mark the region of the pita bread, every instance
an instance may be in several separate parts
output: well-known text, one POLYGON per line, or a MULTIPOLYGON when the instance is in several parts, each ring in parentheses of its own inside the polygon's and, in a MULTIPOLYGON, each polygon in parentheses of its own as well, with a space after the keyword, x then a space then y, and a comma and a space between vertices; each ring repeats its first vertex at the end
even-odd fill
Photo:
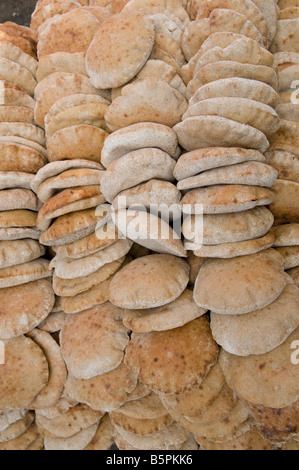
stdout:
POLYGON ((254 150, 237 148, 206 148, 204 149, 199 149, 192 152, 183 154, 179 159, 174 170, 174 177, 179 181, 187 179, 205 171, 210 170, 214 168, 225 167, 229 165, 233 165, 240 164, 244 162, 258 162, 265 163, 265 157, 259 152, 254 150))
POLYGON ((123 88, 121 96, 115 99, 107 111, 105 117, 107 125, 113 132, 122 128, 141 122, 152 122, 172 127, 180 121, 184 113, 187 109, 187 103, 183 96, 166 82, 155 78, 146 78, 138 80, 123 88))
POLYGON ((78 402, 72 400, 68 397, 66 397, 64 393, 56 404, 52 407, 47 408, 38 410, 38 414, 45 417, 50 420, 55 419, 68 412, 69 410, 78 405, 78 402))
POLYGON ((3 443, 10 441, 17 438, 26 432, 31 425, 34 419, 34 413, 30 412, 28 413, 27 413, 25 417, 19 420, 12 424, 6 429, 5 430, 0 432, 0 442, 3 443))
POLYGON ((64 111, 58 114, 50 121, 48 125, 46 123, 46 131, 48 138, 53 136, 56 132, 60 130, 68 127, 72 127, 78 125, 88 125, 101 128, 107 132, 108 129, 105 123, 104 116, 108 106, 107 104, 99 103, 92 103, 90 104, 80 105, 64 111))
POLYGON ((212 405, 219 395, 224 385, 225 381, 220 365, 216 363, 212 368, 200 386, 191 391, 176 395, 161 395, 162 402, 164 403, 168 410, 173 410, 174 413, 184 416, 193 417, 197 417, 203 413, 212 405))
POLYGON ((157 7, 162 8, 168 11, 175 17, 179 18, 185 27, 189 22, 190 20, 188 15, 181 2, 176 0, 167 1, 163 0, 131 0, 125 5, 123 10, 126 12, 130 10, 137 10, 142 9, 148 7, 157 7))
POLYGON ((194 299, 197 304, 203 308, 207 308, 213 312, 220 314, 239 315, 249 313, 266 307, 275 301, 282 292, 286 285, 286 280, 282 266, 280 262, 280 258, 272 258, 274 250, 269 250, 252 255, 225 260, 216 259, 207 261, 201 269, 195 285, 194 294, 194 299), (265 283, 265 279, 272 279, 271 283, 265 283), (258 283, 259 287, 255 288, 258 283))
POLYGON ((10 425, 15 423, 15 422, 20 420, 26 416, 28 412, 29 411, 21 410, 12 410, 5 413, 0 413, 0 430, 3 431, 7 429, 10 425))
POLYGON ((180 238, 173 230, 167 222, 153 214, 149 214, 146 212, 140 212, 137 210, 121 210, 113 213, 112 216, 112 220, 117 227, 119 232, 131 240, 155 252, 167 254, 182 257, 186 257, 187 255, 180 238))
POLYGON ((29 282, 47 278, 52 276, 51 270, 49 270, 49 262, 45 259, 39 258, 41 259, 36 260, 16 266, 5 268, 0 269, 0 288, 3 289, 4 288, 18 286, 22 284, 26 284, 29 282))
POLYGON ((161 150, 153 148, 147 148, 134 151, 112 162, 108 169, 105 173, 101 181, 101 190, 107 201, 112 203, 116 196, 123 191, 155 178, 162 180, 169 181, 173 180, 173 173, 175 162, 167 153, 161 150))
POLYGON ((214 116, 203 116, 199 117, 191 117, 176 125, 174 129, 178 136, 180 145, 188 151, 191 151, 199 148, 218 147, 234 147, 253 148, 263 153, 269 148, 269 142, 262 132, 250 126, 233 121, 222 117, 214 116), (212 137, 210 130, 212 126, 214 131, 212 137))
POLYGON ((278 172, 278 178, 281 180, 295 181, 293 182, 299 183, 299 159, 294 155, 288 152, 276 150, 266 152, 266 158, 268 163, 275 168, 278 172))
POLYGON ((49 160, 52 162, 67 159, 84 159, 98 162, 99 164, 101 161, 101 151, 108 133, 94 126, 86 125, 78 125, 75 126, 59 130, 47 141, 48 153, 49 160))
POLYGON ((174 206, 179 204, 181 197, 181 193, 172 183, 155 179, 151 179, 150 181, 141 184, 127 190, 121 192, 114 200, 112 206, 115 210, 119 209, 129 208, 135 206, 141 205, 151 210, 152 215, 154 212, 154 206, 156 206, 157 211, 157 216, 159 208, 163 214, 166 213, 166 215, 170 213, 172 208, 175 213, 176 208, 174 206), (162 205, 165 205, 165 211, 162 210, 162 205))
POLYGON ((56 450, 57 451, 72 451, 70 450, 77 451, 84 450, 88 446, 95 436, 98 429, 98 423, 90 427, 69 438, 63 438, 45 437, 45 450, 52 451, 56 450))
MULTIPOLYGON (((155 419, 160 418, 167 415, 167 411, 163 405, 158 395, 149 391, 144 397, 138 398, 132 401, 128 401, 122 406, 117 410, 124 415, 134 419, 155 419)), ((141 386, 145 388, 140 382, 139 388, 141 386)))
POLYGON ((27 450, 30 445, 36 440, 38 436, 38 432, 36 428, 35 424, 32 424, 26 432, 17 438, 10 441, 8 441, 4 443, 0 443, 0 450, 15 451, 17 450, 22 451, 27 450))
POLYGON ((78 296, 63 298, 62 301, 62 305, 63 311, 69 314, 79 313, 94 307, 102 304, 108 301, 108 294, 109 288, 112 278, 112 277, 102 283, 93 287, 89 290, 77 295, 78 296))
POLYGON ((63 313, 65 312, 59 311, 61 312, 53 312, 42 322, 38 325, 38 328, 43 331, 45 331, 49 333, 54 333, 60 331, 64 325, 65 322, 67 318, 67 314, 63 313))
POLYGON ((0 228, 0 238, 2 241, 19 240, 28 239, 39 240, 39 238, 41 234, 36 228, 26 228, 22 227, 24 228, 0 228))
POLYGON ((259 162, 252 162, 248 163, 242 163, 210 170, 198 175, 180 181, 177 186, 179 190, 183 191, 185 190, 222 184, 234 184, 262 186, 271 188, 274 184, 278 175, 277 171, 270 166, 259 162))
POLYGON ((243 357, 233 356, 223 350, 220 355, 220 364, 222 368, 228 384, 239 397, 254 404, 261 405, 272 408, 281 408, 289 406, 298 400, 298 380, 295 380, 298 374, 298 368, 290 361, 291 345, 298 337, 298 329, 296 329, 282 345, 270 352, 264 355, 243 357), (247 379, 250 375, 250 380, 247 379))
POLYGON ((71 376, 68 377, 65 390, 68 395, 83 403, 86 403, 95 410, 103 410, 109 412, 117 409, 126 402, 128 395, 136 388, 137 380, 136 374, 132 371, 123 363, 114 370, 105 374, 87 380, 77 379, 71 376))
POLYGON ((31 41, 36 43, 38 38, 37 34, 28 27, 24 26, 8 21, 5 21, 7 22, 1 24, 0 29, 1 31, 5 31, 13 35, 23 37, 31 40, 31 41))
MULTIPOLYGON (((274 218, 270 211, 265 207, 257 207, 247 211, 243 211, 235 213, 213 214, 203 216, 203 246, 209 246, 213 245, 216 250, 218 245, 229 244, 234 244, 263 237, 268 233, 272 226, 274 218)), ((182 231, 186 240, 195 241, 195 228, 193 216, 187 216, 182 226, 182 231)))
POLYGON ((297 203, 298 199, 299 187, 299 183, 283 180, 277 180, 275 184, 272 189, 275 195, 275 200, 269 207, 275 218, 275 225, 279 225, 285 223, 299 223, 298 207, 297 203))
POLYGON ((49 76, 55 73, 59 72, 74 73, 78 74, 87 75, 85 63, 85 54, 82 52, 73 53, 65 52, 58 52, 42 57, 38 64, 37 75, 37 81, 40 82, 49 76))
POLYGON ((154 47, 149 58, 151 60, 160 60, 166 63, 175 69, 177 74, 181 77, 181 69, 177 61, 167 52, 154 45, 154 47))
POLYGON ((58 437, 68 438, 73 436, 77 434, 83 430, 88 428, 99 422, 99 421, 103 415, 102 411, 97 411, 93 410, 86 405, 81 404, 72 408, 67 412, 56 418, 52 419, 48 419, 41 415, 37 411, 36 415, 37 425, 41 425, 42 428, 58 437))
MULTIPOLYGON (((104 173, 93 169, 85 168, 83 169, 76 169, 68 170, 58 175, 48 179, 39 185, 37 192, 38 197, 43 203, 47 203, 51 198, 56 197, 55 195, 59 190, 71 188, 90 188, 95 186, 99 184, 101 177, 104 173)), ((96 188, 94 188, 95 193, 96 188)))
POLYGON ((109 303, 107 303, 85 312, 75 315, 69 317, 61 332, 61 350, 69 372, 74 377, 87 380, 114 370, 122 363, 124 355, 124 350, 129 342, 128 331, 122 324, 122 319, 123 311, 109 303), (82 341, 83 336, 86 340, 82 341))
POLYGON ((1 80, 5 80, 14 84, 18 85, 24 89, 30 96, 33 96, 35 87, 36 86, 36 82, 32 74, 25 68, 13 61, 0 56, 0 64, 1 68, 0 77, 1 80))
MULTIPOLYGON (((23 91, 16 90, 11 88, 9 89, 5 88, 7 89, 1 89, 0 94, 0 105, 6 107, 10 106, 21 107, 25 107, 34 110, 35 105, 35 101, 33 98, 23 91)), ((0 49, 1 47, 1 42, 0 44, 0 49)))
POLYGON ((34 111, 26 107, 1 106, 0 109, 0 121, 1 123, 5 122, 9 122, 14 123, 25 123, 33 125, 35 123, 34 118, 34 111))
POLYGON ((27 54, 23 52, 20 48, 13 44, 9 42, 1 41, 0 44, 0 57, 2 57, 16 63, 30 72, 34 78, 36 78, 36 74, 38 63, 34 58, 27 54))
POLYGON ((44 440, 43 436, 39 435, 39 437, 35 440, 28 446, 26 450, 29 451, 40 451, 44 450, 44 440))
POLYGON ((155 37, 155 42, 154 47, 157 47, 170 55, 179 65, 181 68, 185 63, 185 58, 181 48, 177 41, 175 39, 168 35, 162 34, 156 34, 155 37))
POLYGON ((270 450, 272 443, 267 439, 255 428, 254 428, 241 435, 232 439, 227 440, 223 442, 217 442, 211 441, 203 437, 200 437, 199 440, 201 448, 205 450, 216 451, 214 450, 223 451, 245 451, 243 450, 252 451, 256 451, 258 450, 263 451, 270 450))
POLYGON ((42 234, 40 241, 43 245, 50 246, 59 246, 76 241, 89 235, 94 232, 98 220, 95 213, 95 209, 93 208, 64 215, 58 218, 47 231, 42 234))
POLYGON ((297 242, 297 246, 284 247, 280 247, 276 249, 283 257, 283 265, 285 270, 287 270, 299 266, 299 242, 297 242))
POLYGON ((61 259, 56 256, 51 262, 50 266, 55 268, 56 275, 64 279, 74 279, 87 276, 94 273, 106 264, 109 264, 122 258, 129 252, 132 245, 131 241, 125 239, 119 240, 110 246, 94 254, 75 260, 64 258, 61 259))
POLYGON ((188 110, 183 117, 183 120, 191 117, 204 116, 217 116, 228 119, 257 128, 266 135, 269 136, 275 133, 279 127, 279 118, 276 112, 271 107, 256 101, 240 98, 214 98, 202 101, 201 101, 189 107, 188 110))
POLYGON ((25 210, 37 211, 40 206, 40 204, 35 195, 31 190, 21 189, 8 189, 0 191, 0 197, 1 211, 10 211, 26 209, 25 210))
POLYGON ((288 274, 292 277, 294 281, 298 288, 299 286, 299 267, 295 267, 295 268, 288 270, 287 273, 288 274))
POLYGON ((0 240, 0 268, 5 268, 28 262, 38 258, 45 254, 45 249, 35 240, 26 239, 24 240, 16 240, 12 243, 11 241, 6 240, 0 240))
POLYGON ((274 194, 268 189, 255 186, 229 185, 222 185, 218 186, 213 186, 195 189, 187 193, 183 198, 181 202, 183 212, 190 214, 196 212, 196 204, 202 204, 203 214, 220 214, 234 212, 238 212, 248 210, 258 206, 262 206, 270 204, 274 199, 274 194))
POLYGON ((176 159, 178 155, 178 144, 177 137, 173 130, 168 127, 161 124, 151 123, 140 123, 118 130, 106 138, 102 152, 102 164, 107 168, 116 160, 133 151, 145 148, 157 148, 169 154, 171 157, 176 159))
POLYGON ((19 188, 26 189, 31 189, 31 185, 35 175, 31 174, 22 172, 18 172, 10 171, 12 172, 1 171, 0 174, 0 190, 7 189, 19 188))
MULTIPOLYGON (((80 169, 83 170, 103 170, 102 165, 95 162, 84 160, 70 160, 72 161, 67 161, 53 162, 48 164, 44 167, 42 171, 38 171, 34 178, 31 188, 37 194, 39 186, 49 179, 57 176, 62 174, 67 171, 80 169)), ((59 177, 63 179, 63 176, 59 177)))
POLYGON ((52 1, 45 5, 38 2, 34 11, 31 17, 31 22, 30 26, 32 30, 38 31, 39 27, 46 21, 54 16, 59 15, 66 13, 71 10, 79 7, 80 9, 80 5, 76 2, 68 1, 62 1, 52 1))
POLYGON ((0 228, 17 227, 15 228, 24 227, 35 227, 36 223, 37 213, 25 210, 14 210, 10 211, 0 212, 0 228))
POLYGON ((39 35, 38 50, 38 55, 39 59, 47 55, 59 52, 67 52, 71 53, 82 52, 86 53, 100 24, 96 17, 87 11, 82 10, 77 8, 55 18, 50 21, 39 35))
POLYGON ((60 246, 55 246, 54 249, 59 258, 63 258, 78 259, 83 257, 97 252, 101 250, 110 246, 117 241, 118 237, 117 229, 111 221, 102 229, 95 232, 90 235, 75 242, 67 244, 60 246))
POLYGON ((201 268, 205 261, 205 258, 198 257, 194 255, 193 251, 187 251, 188 260, 187 258, 187 260, 190 268, 190 272, 189 281, 190 285, 194 286, 196 279, 201 268))
POLYGON ((271 146, 271 150, 283 150, 292 153, 298 157, 299 156, 298 145, 298 139, 299 123, 290 121, 280 120, 281 124, 280 128, 276 134, 270 138, 270 142, 271 146))
POLYGON ((295 246, 299 244, 299 224, 286 224, 288 225, 284 225, 278 226, 274 228, 275 236, 275 240, 274 247, 286 247, 295 246))
POLYGON ((277 442, 282 443, 280 442, 290 441, 293 436, 296 440, 298 436, 298 420, 299 404, 297 400, 291 405, 287 407, 279 409, 275 408, 268 408, 261 405, 255 405, 248 402, 244 402, 254 420, 255 420, 260 431, 269 439, 274 443, 277 442))
MULTIPOLYGON (((195 255, 204 258, 233 258, 237 256, 243 256, 257 253, 272 247, 275 239, 274 233, 269 233, 261 238, 246 241, 214 245, 210 246, 206 245, 194 245, 193 249, 195 255)), ((190 244, 186 244, 186 246, 188 249, 190 244)))
POLYGON ((40 408, 47 408, 55 405, 61 396, 67 377, 67 370, 61 354, 59 346, 49 333, 36 329, 27 335, 39 346, 46 356, 49 366, 49 380, 46 386, 34 400, 30 405, 30 409, 38 410, 40 408))
MULTIPOLYGON (((0 136, 0 145, 7 144, 9 145, 9 150, 17 151, 21 153, 25 153, 25 148, 28 153, 28 147, 32 155, 32 150, 39 154, 38 156, 39 158, 43 157, 43 167, 47 163, 48 159, 47 158, 47 152, 45 148, 41 145, 34 141, 12 135, 13 136, 9 136, 0 136), (13 143, 13 149, 11 146, 13 143), (22 146, 20 150, 20 146, 22 146)), ((10 162, 10 167, 13 168, 13 164, 10 162)), ((4 163, 8 166, 9 168, 8 163, 4 163)), ((15 170, 20 172, 22 170, 15 170)), ((7 170, 10 171, 14 171, 14 170, 7 170)), ((19 161, 18 165, 20 165, 19 161)), ((19 167, 17 166, 15 163, 15 166, 19 167)), ((26 171, 29 172, 33 171, 26 171)), ((27 165, 28 167, 28 162, 27 165)), ((4 171, 6 170, 1 170, 4 171)))
POLYGON ((56 295, 60 295, 64 297, 70 297, 75 296, 83 292, 87 291, 93 287, 105 281, 119 269, 122 265, 125 259, 126 258, 121 259, 116 261, 108 264, 104 266, 94 273, 88 276, 74 280, 66 280, 60 278, 54 274, 53 281, 53 288, 56 295))
MULTIPOLYGON (((167 445, 156 445, 157 443, 154 444, 155 449, 162 450, 198 450, 198 446, 192 435, 190 435, 188 439, 183 443, 181 444, 171 445, 165 444, 167 445)), ((127 442, 120 434, 116 432, 116 428, 115 430, 115 442, 118 448, 121 450, 135 451, 140 449, 140 445, 138 448, 134 447, 128 443, 127 442)), ((160 440, 161 441, 163 440, 163 436, 160 440)), ((135 444, 137 445, 140 443, 138 442, 135 444)), ((156 437, 159 434, 155 434, 156 437)), ((141 446, 144 445, 141 442, 141 446)))
POLYGON ((88 451, 109 450, 114 442, 114 429, 111 423, 109 415, 106 413, 100 422, 98 430, 92 441, 90 443, 84 450, 88 451))
POLYGON ((299 67, 299 64, 294 64, 280 70, 279 74, 280 88, 279 87, 280 92, 287 91, 293 88, 291 84, 295 81, 298 74, 299 67))
POLYGON ((46 385, 49 377, 48 364, 46 359, 41 349, 30 339, 23 336, 18 337, 4 342, 5 346, 5 364, 1 366, 0 371, 1 380, 0 385, 1 392, 0 409, 5 412, 14 409, 21 409, 28 408, 30 404, 46 385), (21 358, 19 352, 22 351, 21 358))
POLYGON ((279 15, 279 11, 277 7, 276 2, 273 0, 253 0, 253 1, 257 7, 261 12, 268 25, 269 31, 269 39, 268 44, 271 44, 275 36, 277 28, 277 22, 279 15))
POLYGON ((137 333, 145 333, 153 331, 164 331, 180 327, 205 314, 206 310, 198 308, 194 302, 191 290, 186 289, 179 298, 170 304, 159 308, 144 310, 146 311, 132 310, 125 313, 124 320, 123 319, 125 326, 137 333))
POLYGON ((243 78, 234 77, 229 79, 223 79, 200 86, 190 100, 190 106, 207 99, 216 98, 232 97, 235 98, 244 98, 260 102, 272 107, 276 107, 279 97, 275 90, 271 86, 259 81, 243 78))
MULTIPOLYGON (((185 55, 186 59, 190 61, 198 52, 205 42, 211 35, 224 32, 242 35, 253 40, 262 45, 263 45, 263 37, 259 31, 252 22, 247 19, 245 15, 241 14, 236 11, 228 9, 228 10, 217 8, 214 9, 209 18, 191 22, 185 30, 182 36, 181 42, 181 46, 185 55)), ((190 69, 187 64, 186 69, 190 69)))
POLYGON ((139 380, 154 392, 168 394, 176 394, 190 391, 199 386, 203 381, 207 375, 210 369, 216 362, 218 354, 218 347, 212 338, 207 317, 205 316, 192 321, 182 327, 163 332, 153 332, 145 334, 141 334, 133 333, 131 340, 126 351, 125 363, 139 374, 139 380), (201 346, 202 342, 206 343, 205 344, 204 354, 201 346), (168 359, 170 357, 174 358, 170 363, 168 359))
POLYGON ((45 125, 45 117, 55 103, 62 98, 76 94, 83 94, 106 95, 108 94, 96 90, 91 84, 89 78, 84 75, 76 73, 57 72, 49 76, 40 82, 35 91, 38 94, 35 109, 35 120, 39 126, 44 127, 45 125))
POLYGON ((295 122, 299 122, 299 117, 297 109, 297 105, 289 103, 288 104, 286 103, 287 104, 282 104, 277 107, 277 112, 280 118, 283 120, 289 119, 291 121, 295 122))
POLYGON ((137 449, 148 450, 153 449, 164 449, 170 446, 181 446, 188 436, 188 433, 181 427, 176 424, 173 424, 161 431, 151 434, 143 436, 128 432, 119 427, 116 428, 120 435, 132 446, 137 449))
POLYGON ((187 286, 189 279, 189 268, 187 263, 183 260, 170 255, 151 255, 141 258, 139 258, 130 263, 117 274, 111 283, 110 288, 109 298, 112 303, 122 308, 133 309, 144 309, 158 307, 165 305, 175 300, 180 296, 187 286), (147 285, 144 284, 144 273, 146 273, 147 285))
POLYGON ((195 75, 202 66, 220 61, 224 61, 228 60, 241 63, 248 64, 266 66, 276 70, 277 67, 274 61, 273 55, 265 49, 253 39, 241 36, 235 38, 232 42, 225 47, 216 46, 204 52, 205 46, 208 41, 203 45, 202 51, 199 51, 199 57, 193 73, 195 75))
POLYGON ((22 139, 32 140, 40 145, 45 146, 46 141, 45 136, 43 130, 34 125, 21 122, 0 122, 0 136, 14 136, 24 138, 22 139))
POLYGON ((297 18, 295 19, 286 19, 278 21, 277 32, 273 42, 270 49, 272 53, 283 52, 298 52, 298 25, 299 19, 297 18))
POLYGON ((48 230, 52 220, 64 215, 70 213, 96 207, 100 204, 104 204, 105 200, 98 185, 94 185, 92 186, 84 186, 77 188, 66 189, 54 196, 44 204, 38 215, 37 222, 37 227, 42 231, 48 230))
POLYGON ((0 42, 10 43, 14 45, 20 49, 25 53, 35 59, 37 58, 36 51, 36 43, 29 39, 30 38, 26 39, 20 36, 16 36, 3 31, 0 31, 0 42))
POLYGON ((150 54, 154 44, 154 24, 152 20, 142 16, 139 12, 134 12, 119 13, 109 18, 99 27, 87 52, 86 61, 87 70, 93 85, 97 88, 107 89, 118 87, 126 83, 133 78, 141 69, 146 62, 150 54), (108 49, 110 54, 105 53, 108 49))
POLYGON ((198 20, 206 18, 209 18, 211 14, 215 8, 222 8, 226 9, 228 8, 237 12, 244 15, 249 20, 253 23, 263 36, 265 46, 269 45, 269 28, 263 15, 259 8, 252 2, 247 0, 243 1, 235 0, 228 2, 225 0, 220 1, 218 0, 205 0, 200 3, 196 19, 198 20))
MULTIPOLYGON (((170 65, 166 64, 164 61, 158 60, 148 60, 146 64, 136 76, 136 77, 128 83, 133 83, 134 81, 142 79, 159 77, 159 80, 167 82, 170 86, 177 90, 185 99, 186 97, 186 86, 182 80, 179 74, 176 73, 176 69, 170 65)), ((122 90, 123 86, 112 90, 112 100, 114 100, 121 95, 122 90)))
POLYGON ((125 431, 144 436, 157 432, 161 431, 166 428, 170 426, 174 421, 170 415, 166 415, 160 418, 143 420, 139 419, 130 418, 116 411, 115 411, 110 414, 112 423, 116 428, 120 428, 125 431))
POLYGON ((229 61, 227 60, 208 64, 199 69, 193 78, 198 81, 201 86, 214 81, 224 79, 237 77, 240 78, 249 79, 262 82, 271 86, 275 91, 279 90, 277 73, 272 68, 261 65, 246 64, 234 61, 229 61))
POLYGON ((289 281, 279 298, 267 307, 261 310, 244 315, 219 315, 211 313, 211 326, 213 335, 218 344, 221 344, 225 350, 232 354, 239 356, 244 356, 264 354, 280 346, 299 325, 299 291, 297 287, 289 281))
MULTIPOLYGON (((120 409, 125 408, 128 403, 132 403, 133 401, 136 403, 143 398, 144 398, 152 393, 138 380, 137 383, 137 385, 133 392, 128 396, 128 399, 125 405, 123 405, 120 409)), ((156 396, 157 395, 153 394, 152 395, 156 396)), ((165 412, 166 414, 166 409, 165 412)))

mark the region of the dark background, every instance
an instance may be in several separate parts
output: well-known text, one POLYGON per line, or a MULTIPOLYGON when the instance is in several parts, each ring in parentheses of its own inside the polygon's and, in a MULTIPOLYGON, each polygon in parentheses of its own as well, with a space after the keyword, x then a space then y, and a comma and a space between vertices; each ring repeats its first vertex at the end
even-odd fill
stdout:
POLYGON ((30 20, 31 15, 35 8, 36 0, 0 0, 0 23, 7 21, 12 21, 19 24, 29 26, 30 20))

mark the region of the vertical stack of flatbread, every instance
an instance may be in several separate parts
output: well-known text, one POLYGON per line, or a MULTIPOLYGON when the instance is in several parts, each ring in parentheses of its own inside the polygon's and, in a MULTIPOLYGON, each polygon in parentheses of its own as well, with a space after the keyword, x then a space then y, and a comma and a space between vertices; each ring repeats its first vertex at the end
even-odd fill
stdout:
POLYGON ((107 170, 101 181, 101 189, 105 197, 113 206, 112 220, 123 235, 150 250, 185 257, 186 253, 181 240, 170 227, 170 222, 178 215, 176 210, 181 197, 180 191, 174 185, 173 169, 180 154, 176 133, 171 129, 179 121, 187 109, 186 88, 180 76, 180 66, 185 63, 179 42, 184 27, 190 22, 187 12, 177 0, 167 3, 161 0, 151 1, 144 0, 140 1, 132 0, 126 4, 122 11, 103 22, 99 28, 87 53, 86 66, 92 83, 95 87, 106 90, 112 89, 112 102, 105 114, 105 120, 112 134, 105 140, 101 161, 107 170), (164 205, 166 212, 161 214, 159 210, 159 205, 164 205), (174 210, 170 215, 166 209, 172 206, 174 210), (148 213, 150 206, 157 209, 148 213))
MULTIPOLYGON (((276 239, 275 246, 284 259, 284 267, 294 279, 298 286, 299 254, 299 234, 298 230, 299 224, 298 199, 299 195, 299 161, 298 142, 299 120, 297 98, 297 72, 299 69, 299 55, 295 45, 289 45, 287 49, 276 53, 274 57, 279 69, 280 87, 280 103, 277 108, 281 121, 281 126, 278 132, 272 137, 270 150, 265 154, 268 161, 278 172, 278 179, 273 188, 276 197, 270 208, 275 218, 275 229, 276 239)), ((287 10, 282 10, 282 13, 287 10)))
POLYGON ((35 333, 35 328, 42 323, 52 310, 55 299, 50 277, 49 262, 43 258, 46 249, 38 242, 40 233, 37 227, 37 214, 41 204, 31 188, 35 173, 47 163, 44 132, 35 125, 34 116, 35 102, 33 98, 36 81, 37 62, 36 57, 36 34, 29 29, 9 22, 0 25, 0 60, 1 64, 0 101, 0 149, 1 153, 0 174, 0 337, 4 352, 4 363, 0 368, 0 450, 10 450, 43 449, 43 441, 34 423, 34 410, 38 403, 53 404, 62 392, 63 383, 53 382, 67 373, 61 357, 59 347, 47 332, 35 333), (52 372, 53 362, 57 362, 52 372))

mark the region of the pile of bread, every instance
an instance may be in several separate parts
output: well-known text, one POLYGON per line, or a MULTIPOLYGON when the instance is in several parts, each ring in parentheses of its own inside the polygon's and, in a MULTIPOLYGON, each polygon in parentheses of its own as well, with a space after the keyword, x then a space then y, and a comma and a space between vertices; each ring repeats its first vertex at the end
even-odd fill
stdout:
POLYGON ((299 5, 297 0, 174 0, 38 0, 29 29, 9 22, 0 25, 0 323, 0 345, 5 353, 0 366, 0 450, 109 450, 114 443, 121 450, 299 450, 299 370, 297 349, 299 342, 299 159, 296 73, 299 67, 299 5), (198 242, 197 216, 202 216, 202 243, 198 242))

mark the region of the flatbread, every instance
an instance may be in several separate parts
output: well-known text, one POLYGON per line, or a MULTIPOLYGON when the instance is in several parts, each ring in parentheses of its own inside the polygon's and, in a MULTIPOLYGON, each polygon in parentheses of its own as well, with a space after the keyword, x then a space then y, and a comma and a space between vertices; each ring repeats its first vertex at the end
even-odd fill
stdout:
POLYGON ((249 356, 245 358, 230 355, 223 350, 220 355, 220 364, 222 368, 228 384, 234 391, 241 398, 255 404, 275 408, 281 408, 289 406, 298 400, 298 380, 295 379, 298 375, 298 368, 290 361, 291 347, 292 343, 298 338, 298 329, 296 329, 282 345, 267 354, 256 356, 249 356), (250 375, 250 380, 247 379, 250 375))
POLYGON ((81 74, 87 76, 87 73, 85 63, 85 54, 82 52, 73 53, 65 52, 57 52, 52 54, 42 57, 38 64, 37 75, 37 81, 40 82, 46 78, 53 73, 62 72, 81 74))
POLYGON ((31 96, 33 96, 36 84, 36 82, 32 74, 25 68, 13 61, 0 56, 0 64, 1 68, 0 77, 1 80, 5 80, 19 86, 27 92, 31 96))
POLYGON ((189 279, 189 265, 183 260, 170 255, 151 255, 145 257, 136 259, 125 267, 116 275, 111 283, 109 296, 110 302, 122 308, 133 309, 144 309, 157 307, 165 305, 175 300, 180 296, 187 286, 189 279), (146 272, 148 282, 144 285, 144 276, 146 272))
POLYGON ((141 334, 133 333, 129 344, 126 351, 125 363, 139 374, 139 380, 154 392, 168 394, 177 394, 190 391, 199 386, 203 381, 212 367, 216 362, 218 354, 218 347, 212 337, 207 317, 205 316, 192 321, 183 327, 163 332, 153 332, 145 334, 141 334), (174 359, 169 363, 169 357, 174 359), (202 347, 203 342, 205 346, 203 351, 202 347))
POLYGON ((44 56, 58 52, 67 52, 71 53, 82 52, 86 53, 100 24, 96 17, 90 13, 79 8, 58 16, 50 21, 39 35, 38 50, 38 55, 39 59, 44 56))
POLYGON ((107 111, 105 117, 107 125, 113 132, 122 128, 141 122, 152 122, 172 127, 180 121, 187 108, 187 103, 183 96, 166 82, 152 78, 143 78, 123 88, 121 96, 115 99, 107 111))
POLYGON ((107 19, 98 29, 88 50, 86 58, 86 66, 93 85, 97 88, 107 89, 118 87, 126 83, 134 77, 141 69, 145 64, 150 54, 154 44, 154 23, 151 19, 144 17, 138 12, 123 12, 107 19))
POLYGON ((299 183, 283 180, 278 179, 272 189, 275 195, 275 199, 269 207, 275 218, 275 225, 279 225, 285 223, 299 223, 298 205, 297 205, 299 190, 299 183))
POLYGON ((30 282, 51 277, 52 274, 49 268, 49 261, 45 259, 41 258, 36 260, 16 266, 0 269, 0 289, 5 288, 17 286, 30 282))
POLYGON ((197 307, 193 299, 192 290, 186 289, 180 297, 172 303, 165 306, 141 311, 135 310, 127 311, 123 320, 125 326, 137 333, 147 333, 153 331, 166 331, 171 329, 180 327, 205 314, 207 310, 197 307))
POLYGON ((68 395, 82 403, 87 403, 93 410, 101 410, 109 412, 116 410, 126 402, 128 396, 136 387, 137 381, 137 377, 135 373, 129 369, 123 362, 121 365, 114 370, 105 374, 87 380, 77 379, 71 376, 69 376, 66 384, 65 391, 68 395))
POLYGON ((173 181, 173 171, 175 166, 175 162, 167 153, 155 148, 147 148, 134 151, 112 162, 108 169, 101 180, 101 190, 108 202, 112 203, 116 196, 121 192, 127 189, 132 188, 143 182, 153 179, 158 179, 166 181, 173 181))
POLYGON ((188 151, 191 151, 199 148, 220 147, 240 147, 259 150, 263 154, 269 147, 269 143, 265 135, 259 130, 245 124, 238 123, 229 119, 217 116, 202 116, 198 117, 191 117, 186 119, 173 127, 178 136, 179 142, 182 147, 188 151), (214 130, 212 136, 210 130, 212 126, 214 130))
POLYGON ((54 304, 54 294, 49 280, 38 280, 19 286, 1 289, 1 308, 0 337, 3 339, 9 339, 27 333, 37 326, 48 316, 52 309, 54 304))
POLYGON ((119 130, 107 137, 104 144, 101 162, 107 169, 113 161, 133 151, 143 148, 157 148, 167 153, 174 158, 178 155, 178 144, 177 137, 173 130, 170 128, 161 124, 152 123, 139 123, 119 130))
POLYGON ((61 332, 61 350, 69 372, 74 377, 87 380, 115 369, 122 363, 124 355, 124 350, 129 342, 128 331, 122 324, 122 311, 109 303, 107 303, 74 316, 69 317, 61 332), (98 354, 101 349, 103 354, 98 354))
POLYGON ((189 214, 196 213, 196 204, 202 204, 203 214, 218 214, 239 212, 251 209, 258 206, 264 206, 272 203, 275 197, 274 192, 270 191, 269 189, 256 186, 234 185, 221 185, 217 186, 211 186, 195 189, 186 194, 181 201, 182 211, 189 214))
POLYGON ((282 293, 274 302, 264 309, 253 312, 246 315, 238 315, 236 316, 211 314, 211 327, 214 338, 227 351, 232 354, 240 356, 244 356, 265 354, 269 352, 282 344, 288 337, 299 325, 299 291, 297 286, 289 281, 282 293))
POLYGON ((40 393, 47 383, 49 378, 48 363, 41 349, 30 339, 23 336, 18 337, 4 342, 5 346, 6 357, 5 364, 1 366, 0 371, 1 379, 0 384, 1 392, 0 407, 1 411, 8 411, 12 409, 21 409, 28 408, 33 399, 40 393), (20 358, 20 351, 23 352, 20 358))
POLYGON ((195 285, 194 294, 195 302, 200 306, 219 314, 239 315, 249 313, 267 306, 276 300, 282 292, 286 285, 286 279, 281 262, 281 257, 273 250, 272 249, 252 255, 225 260, 208 260, 201 269, 195 285), (266 279, 272 282, 265 282, 266 279))

